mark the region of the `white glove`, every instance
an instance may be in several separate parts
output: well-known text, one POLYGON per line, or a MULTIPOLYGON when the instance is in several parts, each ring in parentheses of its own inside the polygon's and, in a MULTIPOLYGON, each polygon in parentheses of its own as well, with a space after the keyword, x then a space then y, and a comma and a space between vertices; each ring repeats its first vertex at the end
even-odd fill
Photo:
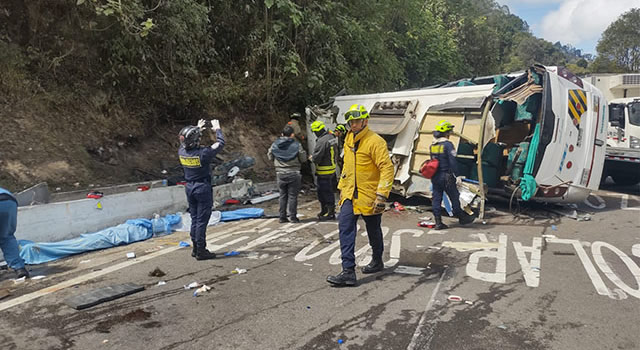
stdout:
POLYGON ((202 119, 200 119, 197 124, 197 127, 202 130, 202 128, 203 130, 206 123, 206 120, 202 119))
POLYGON ((462 180, 466 177, 462 176, 458 176, 457 178, 456 176, 456 186, 459 186, 462 182, 462 180))
POLYGON ((215 119, 212 119, 211 122, 212 128, 211 128, 214 132, 222 128, 220 126, 219 120, 215 119))

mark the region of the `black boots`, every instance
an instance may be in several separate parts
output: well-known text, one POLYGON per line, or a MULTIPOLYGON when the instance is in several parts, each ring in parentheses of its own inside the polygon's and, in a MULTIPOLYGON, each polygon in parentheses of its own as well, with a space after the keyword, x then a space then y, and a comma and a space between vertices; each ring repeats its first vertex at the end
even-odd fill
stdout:
POLYGON ((436 224, 434 228, 434 230, 440 230, 447 229, 448 227, 446 224, 442 223, 442 219, 441 216, 434 216, 434 219, 436 224))
POLYGON ((24 266, 23 268, 19 268, 15 270, 16 278, 18 279, 23 277, 28 278, 30 277, 29 273, 24 266))
POLYGON ((196 260, 205 260, 214 259, 216 258, 216 254, 207 250, 205 247, 198 247, 196 251, 196 255, 195 256, 196 260))
POLYGON ((355 286, 357 282, 356 277, 355 270, 343 270, 340 274, 333 276, 327 276, 327 282, 337 286, 355 286))
POLYGON ((192 251, 191 255, 192 257, 196 257, 197 250, 196 245, 194 242, 192 245, 192 251))
POLYGON ((321 211, 317 216, 319 220, 322 220, 323 217, 327 215, 328 211, 328 207, 325 205, 321 203, 321 211))
POLYGON ((384 268, 384 264, 381 258, 374 258, 370 263, 362 268, 362 273, 367 274, 375 273, 383 270, 384 268))
POLYGON ((334 220, 336 219, 335 214, 335 206, 331 205, 322 205, 322 210, 320 214, 319 213, 318 217, 320 221, 334 220), (319 215, 321 214, 323 214, 323 215, 319 215))

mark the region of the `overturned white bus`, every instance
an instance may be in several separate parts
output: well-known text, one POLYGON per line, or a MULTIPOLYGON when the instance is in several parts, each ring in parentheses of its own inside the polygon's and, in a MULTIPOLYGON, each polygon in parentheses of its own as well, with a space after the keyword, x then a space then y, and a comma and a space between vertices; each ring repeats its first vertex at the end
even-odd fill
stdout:
MULTIPOLYGON (((479 180, 480 194, 489 192, 506 196, 527 191, 533 200, 553 202, 576 202, 584 200, 591 191, 598 189, 604 161, 607 130, 607 103, 599 90, 562 67, 548 67, 536 65, 523 73, 462 80, 428 88, 375 94, 338 96, 329 106, 307 108, 307 125, 314 120, 323 120, 329 127, 344 122, 344 112, 353 104, 363 104, 370 112, 369 127, 387 140, 395 171, 393 192, 407 197, 415 195, 431 196, 429 180, 421 176, 418 170, 423 162, 430 157, 429 151, 434 127, 439 120, 446 119, 456 126, 451 140, 456 147, 459 173, 469 179, 479 180), (517 189, 528 186, 530 191, 517 189)), ((309 131, 309 146, 313 148, 315 139, 309 131)))

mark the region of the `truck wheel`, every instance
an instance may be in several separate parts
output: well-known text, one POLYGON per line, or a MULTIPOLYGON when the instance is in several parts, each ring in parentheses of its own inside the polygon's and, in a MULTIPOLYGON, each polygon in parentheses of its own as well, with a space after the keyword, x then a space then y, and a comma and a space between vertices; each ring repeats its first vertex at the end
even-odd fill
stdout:
POLYGON ((629 175, 625 174, 611 174, 611 176, 616 185, 623 186, 631 186, 639 183, 640 182, 640 178, 636 176, 629 175))

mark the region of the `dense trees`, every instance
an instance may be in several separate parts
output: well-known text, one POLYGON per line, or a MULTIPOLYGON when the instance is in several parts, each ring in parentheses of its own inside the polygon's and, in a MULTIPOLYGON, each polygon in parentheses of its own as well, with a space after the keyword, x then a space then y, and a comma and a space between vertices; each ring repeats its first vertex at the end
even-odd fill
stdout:
POLYGON ((236 1, 184 0, 55 0, 44 10, 37 1, 13 0, 0 6, 0 10, 12 14, 0 26, 0 49, 11 47, 12 59, 0 63, 21 62, 14 67, 15 76, 26 74, 36 80, 54 81, 77 93, 93 89, 107 91, 113 102, 145 110, 163 110, 175 115, 196 109, 213 111, 221 109, 249 112, 291 111, 309 104, 322 102, 344 87, 353 93, 421 87, 465 77, 486 75, 522 69, 535 62, 553 65, 573 64, 584 69, 588 63, 578 50, 536 38, 530 33, 527 23, 492 0, 389 0, 385 1, 287 0, 240 0, 236 1))
POLYGON ((640 8, 636 8, 627 12, 622 15, 606 29, 597 45, 598 57, 595 64, 599 71, 608 72, 614 71, 631 72, 640 72, 640 8))

